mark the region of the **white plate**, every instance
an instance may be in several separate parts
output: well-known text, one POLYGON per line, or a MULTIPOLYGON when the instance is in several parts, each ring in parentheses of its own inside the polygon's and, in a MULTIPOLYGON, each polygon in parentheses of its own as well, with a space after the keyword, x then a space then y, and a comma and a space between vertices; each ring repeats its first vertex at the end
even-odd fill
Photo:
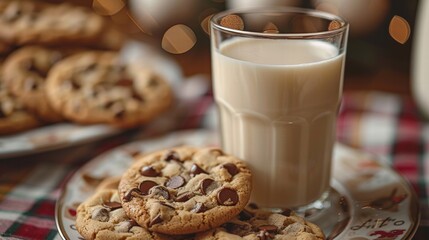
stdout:
MULTIPOLYGON (((121 129, 114 128, 106 125, 89 125, 85 126, 71 123, 60 123, 49 125, 12 135, 4 136, 0 136, 0 159, 22 156, 41 152, 73 146, 78 144, 82 144, 101 139, 112 135, 121 132, 121 129)), ((124 62, 138 62, 144 67, 149 67, 163 76, 173 86, 174 92, 177 97, 178 104, 183 100, 180 94, 179 87, 183 86, 182 82, 183 78, 180 67, 173 61, 169 58, 160 54, 148 46, 137 42, 129 42, 124 47, 121 53, 121 60, 124 62)), ((167 114, 166 118, 171 116, 167 114)), ((158 124, 157 127, 163 127, 158 124)))
POLYGON ((0 159, 22 156, 50 150, 58 149, 79 144, 81 144, 107 137, 119 132, 121 130, 104 125, 93 125, 83 126, 70 123, 61 123, 42 127, 17 134, 3 137, 0 137, 0 159))
MULTIPOLYGON (((316 222, 324 231, 328 239, 344 239, 355 240, 378 239, 410 239, 416 231, 419 221, 418 202, 414 193, 404 179, 387 166, 379 162, 371 155, 352 149, 338 143, 335 148, 331 201, 331 207, 322 214, 310 216, 310 220, 316 222)), ((155 139, 131 143, 117 148, 94 159, 77 171, 66 184, 56 204, 56 221, 58 230, 63 239, 77 239, 81 236, 75 229, 75 215, 77 206, 93 193, 95 182, 108 176, 120 176, 133 162, 132 154, 137 151, 143 153, 179 145, 210 146, 217 145, 217 135, 210 131, 196 130, 192 131, 179 132, 155 139)))

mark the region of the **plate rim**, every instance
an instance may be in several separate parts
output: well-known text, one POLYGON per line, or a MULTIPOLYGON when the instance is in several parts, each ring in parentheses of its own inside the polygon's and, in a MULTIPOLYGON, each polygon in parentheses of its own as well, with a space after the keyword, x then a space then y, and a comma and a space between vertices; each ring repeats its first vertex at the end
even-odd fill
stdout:
MULTIPOLYGON (((5 159, 19 157, 27 156, 32 154, 36 154, 61 149, 69 147, 77 146, 92 142, 119 134, 124 131, 121 129, 101 124, 90 126, 83 126, 88 128, 95 127, 105 127, 106 129, 96 134, 93 134, 87 137, 81 138, 77 140, 63 139, 63 140, 53 144, 46 144, 36 147, 21 149, 16 149, 0 152, 0 160, 5 159)), ((52 125, 44 126, 40 128, 33 129, 33 130, 44 131, 54 131, 54 129, 49 129, 52 128, 58 127, 58 125, 54 124, 52 125)), ((7 137, 20 137, 20 134, 31 134, 31 130, 27 132, 18 133, 18 135, 4 135, 7 137)), ((79 124, 72 124, 68 126, 79 127, 79 124)), ((0 139, 1 139, 5 136, 1 136, 0 139)), ((58 123, 61 124, 66 124, 64 123, 58 123)))
MULTIPOLYGON (((134 145, 140 145, 148 141, 155 141, 160 139, 177 135, 204 134, 212 133, 215 131, 208 129, 190 129, 186 130, 181 130, 165 134, 152 138, 139 140, 126 143, 111 149, 93 158, 80 167, 66 178, 65 178, 61 187, 59 190, 60 191, 59 196, 55 204, 55 222, 58 233, 61 238, 65 240, 70 240, 70 237, 66 233, 61 217, 61 212, 67 192, 67 189, 69 182, 85 169, 101 161, 107 156, 121 149, 134 145)), ((410 182, 403 176, 397 172, 389 165, 378 156, 376 154, 359 149, 357 149, 351 146, 337 141, 335 144, 335 148, 340 147, 350 150, 356 153, 370 154, 372 161, 376 161, 382 168, 387 169, 390 173, 395 175, 401 184, 401 185, 406 187, 406 189, 410 194, 410 205, 408 209, 409 217, 412 219, 411 226, 401 239, 403 240, 412 239, 419 227, 421 218, 421 212, 418 210, 422 207, 415 191, 410 182)), ((350 219, 345 227, 351 224, 352 220, 350 219)), ((334 181, 339 181, 333 178, 334 181)), ((332 188, 332 181, 331 186, 332 188)))

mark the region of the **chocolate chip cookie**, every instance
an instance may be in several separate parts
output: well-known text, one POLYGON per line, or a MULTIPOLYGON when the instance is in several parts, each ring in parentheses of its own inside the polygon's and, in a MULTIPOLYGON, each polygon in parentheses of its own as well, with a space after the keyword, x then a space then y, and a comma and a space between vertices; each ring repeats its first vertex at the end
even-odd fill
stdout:
POLYGON ((168 83, 158 74, 136 62, 124 65, 120 63, 116 52, 102 51, 79 53, 63 60, 54 66, 49 73, 46 88, 48 97, 55 110, 60 112, 67 118, 73 121, 84 124, 99 123, 105 123, 120 127, 132 127, 147 123, 168 109, 172 101, 172 91, 168 83))
POLYGON ((121 205, 117 189, 120 178, 116 177, 108 178, 101 182, 94 194, 94 195, 79 205, 77 212, 76 227, 80 234, 86 239, 101 239, 120 240, 124 239, 131 240, 143 239, 150 240, 187 240, 193 239, 193 236, 172 236, 150 232, 146 229, 139 226, 135 221, 130 219, 125 213, 121 205))
POLYGON ((5 87, 4 80, 0 73, 0 135, 9 134, 30 129, 35 127, 40 124, 39 120, 33 115, 26 110, 20 101, 16 97, 11 94, 9 90, 5 87))
POLYGON ((151 231, 170 234, 183 234, 199 232, 218 226, 232 218, 242 210, 249 200, 251 189, 251 174, 244 162, 233 156, 224 154, 221 150, 213 148, 178 147, 152 153, 144 156, 133 165, 122 177, 119 188, 122 203, 127 215, 136 221, 139 225, 143 226, 151 231))
POLYGON ((118 193, 116 189, 106 189, 98 191, 91 197, 77 207, 76 227, 80 234, 86 239, 154 239, 152 235, 145 229, 137 225, 134 221, 129 219, 125 213, 121 205, 118 193))
POLYGON ((62 59, 62 58, 75 52, 77 50, 66 49, 62 50, 42 47, 30 46, 32 47, 24 47, 19 49, 10 55, 6 60, 4 65, 3 74, 4 79, 7 86, 14 95, 18 97, 28 110, 34 113, 41 119, 47 122, 58 122, 63 120, 61 114, 53 109, 47 98, 45 85, 47 75, 52 66, 62 59))
MULTIPOLYGON (((52 4, 44 3, 40 1, 17 0, 2 0, 0 3, 0 39, 3 41, 13 45, 36 44, 65 45, 63 44, 88 45, 99 45, 101 40, 101 44, 105 43, 104 34, 109 33, 111 28, 105 20, 87 8, 65 4, 52 4)), ((115 37, 115 41, 119 40, 115 37)))
POLYGON ((223 224, 219 227, 196 235, 195 240, 202 240, 234 239, 238 240, 242 239, 251 240, 319 240, 325 239, 324 235, 321 229, 314 224, 309 222, 298 216, 293 212, 289 210, 284 210, 283 212, 275 213, 263 210, 246 207, 237 217, 223 224))

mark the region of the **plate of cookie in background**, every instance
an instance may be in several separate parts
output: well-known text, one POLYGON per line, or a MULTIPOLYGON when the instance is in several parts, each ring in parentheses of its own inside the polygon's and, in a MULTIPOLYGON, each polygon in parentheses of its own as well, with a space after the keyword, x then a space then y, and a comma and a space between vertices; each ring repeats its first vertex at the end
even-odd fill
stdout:
POLYGON ((57 201, 55 217, 58 231, 62 239, 94 239, 95 237, 108 236, 112 239, 287 239, 345 239, 349 240, 378 239, 410 239, 416 231, 420 218, 418 200, 412 189, 404 179, 375 156, 337 143, 334 150, 333 177, 327 209, 320 212, 311 209, 303 213, 305 219, 286 208, 268 212, 258 207, 257 203, 248 202, 251 189, 248 184, 247 169, 239 160, 221 150, 218 146, 218 134, 211 130, 188 130, 168 134, 155 138, 132 142, 111 150, 91 160, 77 171, 65 184, 57 201))
POLYGON ((182 78, 181 70, 174 62, 149 47, 131 40, 114 28, 110 22, 87 8, 68 4, 55 4, 26 0, 18 1, 6 0, 0 2, 0 158, 14 157, 78 144, 103 138, 122 132, 127 129, 145 126, 164 116, 177 103, 176 90, 182 78))

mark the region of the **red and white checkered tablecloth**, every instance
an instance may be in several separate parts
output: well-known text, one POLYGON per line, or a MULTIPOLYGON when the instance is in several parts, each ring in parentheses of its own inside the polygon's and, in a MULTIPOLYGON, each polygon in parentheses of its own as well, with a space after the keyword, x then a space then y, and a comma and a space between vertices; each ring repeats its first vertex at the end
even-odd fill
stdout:
MULTIPOLYGON (((338 122, 338 141, 363 150, 374 153, 387 160, 393 168, 408 180, 418 195, 421 205, 422 218, 415 239, 427 239, 429 235, 429 210, 428 206, 429 180, 429 121, 424 122, 411 98, 380 92, 349 92, 344 94, 343 103, 338 122)), ((65 184, 67 178, 83 164, 98 154, 122 143, 130 141, 140 134, 133 131, 93 144, 15 159, 0 159, 0 239, 61 239, 56 229, 54 214, 55 202, 59 195, 61 187, 65 184)), ((212 97, 208 94, 201 97, 192 109, 178 119, 177 129, 209 127, 212 122, 206 114, 213 104, 212 97)))

